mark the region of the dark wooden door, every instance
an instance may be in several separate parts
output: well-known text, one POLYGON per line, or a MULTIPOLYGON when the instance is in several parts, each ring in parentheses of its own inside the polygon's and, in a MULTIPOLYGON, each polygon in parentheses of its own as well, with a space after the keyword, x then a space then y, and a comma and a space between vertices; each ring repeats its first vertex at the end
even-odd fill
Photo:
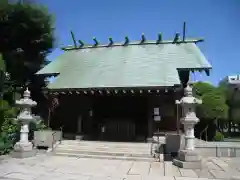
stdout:
POLYGON ((131 141, 135 139, 135 124, 129 120, 123 119, 117 119, 119 120, 113 119, 107 119, 105 125, 106 129, 105 134, 106 139, 112 140, 123 141, 131 141))

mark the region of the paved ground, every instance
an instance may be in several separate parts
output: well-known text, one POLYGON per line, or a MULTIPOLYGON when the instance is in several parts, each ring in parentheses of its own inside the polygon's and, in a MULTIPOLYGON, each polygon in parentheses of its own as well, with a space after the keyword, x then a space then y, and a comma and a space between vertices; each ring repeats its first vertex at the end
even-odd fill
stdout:
POLYGON ((11 159, 0 160, 0 180, 6 179, 19 180, 56 180, 54 179, 63 180, 124 180, 153 180, 158 179, 165 180, 189 180, 199 178, 203 178, 230 179, 231 176, 240 176, 240 158, 231 159, 229 158, 210 158, 204 161, 205 167, 203 170, 195 170, 197 171, 189 170, 179 169, 172 165, 171 162, 151 162, 138 162, 119 160, 88 159, 84 158, 62 157, 41 154, 35 157, 24 159, 11 159))

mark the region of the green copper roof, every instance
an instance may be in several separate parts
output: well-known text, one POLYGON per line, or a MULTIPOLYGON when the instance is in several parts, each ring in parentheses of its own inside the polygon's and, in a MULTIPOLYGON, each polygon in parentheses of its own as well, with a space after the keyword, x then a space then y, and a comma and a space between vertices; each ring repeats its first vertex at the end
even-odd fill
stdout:
POLYGON ((194 42, 185 43, 161 43, 159 44, 148 42, 135 44, 123 45, 92 47, 87 47, 76 49, 68 50, 38 72, 36 74, 59 74, 54 81, 48 85, 48 89, 62 89, 67 88, 71 89, 76 88, 93 88, 116 87, 141 87, 164 86, 172 86, 180 84, 178 73, 178 69, 210 69, 211 66, 194 42))

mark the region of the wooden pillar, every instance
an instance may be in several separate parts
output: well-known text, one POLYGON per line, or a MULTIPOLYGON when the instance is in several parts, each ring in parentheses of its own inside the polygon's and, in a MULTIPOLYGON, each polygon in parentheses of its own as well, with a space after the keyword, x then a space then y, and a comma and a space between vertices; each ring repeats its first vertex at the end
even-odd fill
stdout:
POLYGON ((153 118, 153 107, 152 103, 154 102, 152 102, 153 98, 152 100, 149 96, 148 99, 148 103, 147 112, 148 110, 147 114, 148 128, 148 135, 147 139, 148 141, 152 141, 153 133, 153 128, 154 130, 153 125, 154 125, 153 118))
POLYGON ((78 117, 77 126, 77 133, 81 134, 82 132, 82 116, 81 113, 78 117))
POLYGON ((148 138, 152 138, 153 134, 153 125, 152 112, 150 111, 147 113, 149 114, 148 117, 148 138))
MULTIPOLYGON (((181 114, 182 109, 180 105, 176 103, 176 101, 175 102, 175 110, 176 124, 176 128, 177 134, 179 134, 181 129, 181 125, 180 120, 181 116, 182 112, 181 114)), ((177 93, 176 91, 174 95, 175 99, 175 100, 180 100, 181 98, 182 93, 181 91, 177 91, 177 93)))

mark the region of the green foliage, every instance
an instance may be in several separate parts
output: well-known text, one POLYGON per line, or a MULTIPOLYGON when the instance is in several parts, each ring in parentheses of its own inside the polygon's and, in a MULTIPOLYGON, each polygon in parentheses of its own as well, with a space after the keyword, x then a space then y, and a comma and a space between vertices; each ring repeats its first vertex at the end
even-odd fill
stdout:
POLYGON ((203 102, 202 104, 198 106, 197 111, 198 114, 201 118, 206 119, 214 120, 223 119, 227 119, 228 117, 228 107, 225 103, 225 98, 219 94, 215 93, 215 91, 213 91, 205 94, 201 97, 203 102))
POLYGON ((0 52, 0 71, 1 71, 5 72, 6 70, 5 62, 4 61, 2 54, 0 52))
POLYGON ((2 125, 1 128, 1 132, 6 132, 4 133, 11 134, 18 133, 20 129, 20 126, 18 122, 13 119, 9 118, 5 118, 5 120, 2 125))
POLYGON ((3 132, 0 134, 0 155, 3 155, 9 153, 13 148, 13 144, 14 144, 13 140, 10 139, 7 133, 3 132))
POLYGON ((196 82, 198 83, 194 83, 193 86, 193 91, 195 96, 201 97, 205 94, 213 91, 216 90, 216 89, 217 88, 212 85, 208 83, 204 82, 196 82))
POLYGON ((6 127, 8 123, 12 124, 13 118, 16 118, 19 108, 15 107, 10 107, 7 101, 3 100, 0 100, 0 125, 1 129, 0 131, 4 132, 6 131, 5 127, 6 127))
POLYGON ((40 131, 46 129, 47 127, 42 120, 38 120, 40 121, 35 122, 37 121, 33 121, 29 123, 29 138, 31 141, 34 137, 34 131, 40 131))
POLYGON ((224 139, 224 135, 220 132, 218 131, 217 130, 214 138, 214 141, 223 141, 224 139))
MULTIPOLYGON (((18 108, 14 107, 9 107, 8 103, 5 103, 4 110, 5 111, 0 111, 2 119, 1 125, 0 128, 1 136, 0 134, 0 139, 5 139, 4 144, 4 148, 5 146, 9 147, 15 143, 19 138, 20 125, 19 124, 16 120, 15 122, 16 115, 17 117, 18 108)), ((11 149, 6 148, 3 150, 2 148, 2 153, 7 151, 11 149)), ((1 151, 0 153, 1 155, 1 151)))
POLYGON ((226 99, 223 92, 218 88, 208 83, 203 82, 199 82, 194 84, 194 90, 195 94, 197 97, 202 99, 203 103, 197 107, 197 116, 201 118, 201 119, 212 120, 226 120, 228 117, 228 107, 225 102, 226 102, 226 99))
POLYGON ((233 85, 228 84, 228 83, 224 80, 219 83, 219 89, 221 89, 221 90, 225 95, 227 104, 232 107, 236 107, 239 106, 240 108, 240 91, 233 85))
POLYGON ((232 106, 234 107, 231 107, 231 116, 232 114, 231 120, 235 123, 240 124, 240 107, 234 106, 236 107, 232 106))
POLYGON ((4 113, 9 107, 9 105, 7 101, 3 100, 0 99, 0 128, 5 119, 4 117, 4 113))
POLYGON ((19 108, 17 107, 11 107, 7 109, 4 113, 4 117, 7 118, 16 118, 18 114, 19 110, 19 108))
MULTIPOLYGON (((29 87, 32 93, 32 98, 37 101, 41 101, 45 98, 41 93, 41 87, 45 85, 44 78, 34 76, 34 73, 40 69, 45 62, 45 58, 52 50, 54 42, 53 19, 52 15, 50 15, 45 7, 36 4, 36 1, 32 0, 0 0, 0 91, 1 95, 0 102, 0 124, 2 133, 0 136, 0 154, 5 153, 9 150, 13 140, 15 140, 20 128, 17 122, 14 121, 18 113, 19 109, 11 106, 14 101, 13 94, 14 94, 12 86, 14 84, 22 87, 28 80, 31 81, 29 87), (10 73, 11 77, 11 81, 7 80, 6 72, 10 73)), ((32 132, 36 129, 46 128, 41 124, 35 124, 35 128, 32 124, 30 131, 32 132)))
MULTIPOLYGON (((47 9, 43 6, 38 5, 35 3, 9 3, 4 6, 0 7, 0 17, 1 15, 0 24, 1 29, 0 38, 0 52, 6 52, 7 50, 18 51, 22 51, 30 56, 30 53, 33 49, 32 55, 40 55, 44 56, 52 50, 54 40, 52 24, 53 24, 53 17, 48 13, 47 9), (21 48, 22 50, 18 49, 21 48)), ((38 60, 42 61, 44 59, 27 59, 27 61, 32 61, 36 62, 38 60)))
POLYGON ((43 77, 34 76, 34 73, 40 69, 45 63, 45 57, 52 51, 54 44, 54 40, 53 17, 44 6, 41 6, 36 3, 37 1, 28 0, 24 0, 20 2, 12 0, 11 2, 7 0, 0 0, 0 51, 3 55, 6 65, 6 71, 11 74, 11 81, 15 84, 19 86, 24 86, 27 81, 30 81, 29 87, 32 93, 32 97, 35 101, 40 102, 44 97, 41 92, 41 88, 46 85, 43 77))
POLYGON ((239 114, 240 106, 240 91, 233 85, 228 84, 225 78, 224 80, 220 81, 219 84, 219 89, 221 89, 224 93, 226 98, 226 102, 229 107, 229 121, 236 123, 240 123, 240 112, 239 114))
POLYGON ((0 111, 6 111, 10 108, 9 103, 5 100, 1 100, 0 98, 0 111))
POLYGON ((36 122, 36 128, 37 130, 41 130, 48 129, 47 125, 45 125, 43 120, 39 120, 41 121, 36 122))

